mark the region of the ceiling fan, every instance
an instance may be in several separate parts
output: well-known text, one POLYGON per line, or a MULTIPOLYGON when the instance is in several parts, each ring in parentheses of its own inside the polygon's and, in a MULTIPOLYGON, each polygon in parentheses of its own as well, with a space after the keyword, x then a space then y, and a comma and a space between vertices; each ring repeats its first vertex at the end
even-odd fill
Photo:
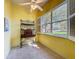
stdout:
POLYGON ((25 5, 28 6, 29 4, 31 9, 30 10, 31 12, 36 9, 40 9, 38 10, 43 11, 43 8, 38 4, 46 2, 48 0, 31 0, 30 2, 22 3, 19 4, 25 6, 25 5))

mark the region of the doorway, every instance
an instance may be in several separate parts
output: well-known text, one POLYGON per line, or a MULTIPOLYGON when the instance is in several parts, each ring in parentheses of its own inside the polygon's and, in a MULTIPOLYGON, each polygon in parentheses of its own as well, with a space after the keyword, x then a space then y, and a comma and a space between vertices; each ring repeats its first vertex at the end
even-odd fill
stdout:
POLYGON ((26 20, 21 20, 20 31, 20 37, 21 35, 20 40, 20 47, 21 47, 27 44, 33 44, 35 41, 35 22, 34 21, 26 20))

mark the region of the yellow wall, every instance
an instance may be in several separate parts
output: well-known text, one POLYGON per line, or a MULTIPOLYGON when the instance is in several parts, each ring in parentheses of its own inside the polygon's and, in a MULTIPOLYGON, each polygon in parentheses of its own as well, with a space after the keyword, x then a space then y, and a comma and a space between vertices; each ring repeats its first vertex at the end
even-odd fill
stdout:
POLYGON ((11 13, 12 11, 12 7, 11 9, 12 6, 11 1, 7 0, 5 0, 4 3, 4 16, 10 18, 11 20, 12 16, 11 13))
POLYGON ((42 34, 41 33, 37 35, 38 42, 42 43, 44 45, 53 51, 54 51, 65 58, 66 59, 75 59, 75 43, 72 41, 68 39, 61 38, 48 35, 42 34))
POLYGON ((11 47, 15 47, 20 45, 20 21, 18 20, 12 20, 11 23, 11 47))
POLYGON ((17 20, 23 19, 24 20, 28 20, 26 19, 31 20, 35 20, 36 16, 36 14, 35 16, 36 12, 30 12, 26 7, 14 4, 12 6, 12 13, 13 11, 12 15, 13 13, 13 18, 17 20))
POLYGON ((4 52, 5 50, 4 55, 4 59, 6 59, 8 55, 11 48, 11 44, 10 46, 11 40, 11 21, 12 17, 11 12, 12 7, 11 9, 12 4, 11 6, 11 1, 7 0, 5 0, 4 3, 4 16, 7 20, 8 18, 9 26, 9 31, 4 32, 4 52))
POLYGON ((20 22, 21 18, 23 20, 35 20, 36 14, 35 16, 35 12, 31 13, 24 7, 23 6, 19 6, 15 4, 12 4, 12 14, 11 27, 11 46, 14 47, 21 45, 20 44, 20 22))

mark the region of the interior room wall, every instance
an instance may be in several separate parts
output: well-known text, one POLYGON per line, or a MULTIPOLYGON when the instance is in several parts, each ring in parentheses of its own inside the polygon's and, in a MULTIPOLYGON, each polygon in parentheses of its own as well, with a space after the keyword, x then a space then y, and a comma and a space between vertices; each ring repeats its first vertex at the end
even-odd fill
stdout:
POLYGON ((10 51, 11 47, 10 42, 11 44, 11 18, 12 20, 11 14, 11 10, 12 4, 11 6, 11 1, 7 0, 5 0, 4 5, 4 17, 8 20, 9 28, 8 26, 8 31, 5 31, 4 34, 4 59, 6 59, 10 51))
POLYGON ((11 35, 11 45, 12 49, 14 47, 20 46, 20 20, 12 20, 11 23, 12 23, 11 26, 11 32, 12 30, 11 35))
POLYGON ((29 13, 29 12, 25 7, 19 6, 15 4, 12 4, 12 19, 11 23, 12 21, 11 28, 11 32, 12 30, 11 35, 11 47, 15 47, 20 46, 20 20, 33 20, 31 21, 35 20, 36 15, 34 14, 36 13, 29 13))

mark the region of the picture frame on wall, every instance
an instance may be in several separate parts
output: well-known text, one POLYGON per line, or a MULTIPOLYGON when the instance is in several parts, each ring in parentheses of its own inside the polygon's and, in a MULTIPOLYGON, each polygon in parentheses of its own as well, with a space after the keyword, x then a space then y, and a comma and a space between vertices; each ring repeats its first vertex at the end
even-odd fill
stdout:
POLYGON ((4 18, 4 32, 8 32, 9 30, 9 21, 5 16, 4 18))

